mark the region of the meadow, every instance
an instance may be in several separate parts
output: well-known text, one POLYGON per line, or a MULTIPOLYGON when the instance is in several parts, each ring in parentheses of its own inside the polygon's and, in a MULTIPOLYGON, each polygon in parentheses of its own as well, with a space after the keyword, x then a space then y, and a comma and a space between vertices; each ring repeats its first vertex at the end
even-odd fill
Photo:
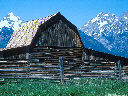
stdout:
POLYGON ((59 83, 53 83, 55 81, 48 80, 30 79, 5 79, 5 82, 1 82, 0 85, 0 96, 128 96, 128 81, 123 81, 107 79, 99 78, 91 79, 93 78, 84 78, 82 79, 72 79, 68 81, 63 84, 59 83), (49 83, 50 81, 51 83, 49 83))

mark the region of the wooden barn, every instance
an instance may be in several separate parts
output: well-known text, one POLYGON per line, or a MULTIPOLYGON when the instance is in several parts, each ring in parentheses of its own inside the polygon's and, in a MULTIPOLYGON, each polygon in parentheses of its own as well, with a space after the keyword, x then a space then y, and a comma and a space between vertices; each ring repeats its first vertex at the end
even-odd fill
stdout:
POLYGON ((45 55, 49 55, 50 58, 54 58, 55 57, 57 58, 62 55, 63 56, 68 56, 71 58, 75 58, 67 54, 71 54, 70 50, 73 50, 73 52, 78 53, 76 52, 81 53, 80 55, 76 54, 76 62, 79 61, 81 62, 82 60, 82 52, 84 47, 76 27, 63 16, 59 13, 43 18, 37 20, 29 21, 26 23, 18 30, 13 33, 10 40, 5 49, 3 49, 3 58, 10 59, 29 59, 30 57, 35 59, 37 55, 39 55, 41 54, 37 54, 35 55, 30 53, 37 52, 42 52, 44 51, 44 53, 42 53, 40 58, 38 57, 39 62, 42 61, 46 62, 45 59, 47 58, 42 58, 42 56, 45 57, 47 56, 45 55), (53 54, 49 52, 52 52, 55 51, 53 54), (44 50, 45 48, 47 50, 44 50), (66 49, 67 51, 67 52, 65 51, 66 49))
POLYGON ((43 18, 26 22, 23 26, 13 33, 9 42, 6 47, 6 48, 0 50, 0 77, 3 78, 37 78, 58 79, 64 79, 82 77, 103 77, 122 78, 122 73, 126 75, 127 73, 128 59, 126 58, 121 57, 108 54, 85 48, 83 44, 77 29, 75 25, 74 25, 69 21, 62 15, 60 13, 56 13, 56 14, 43 18), (123 65, 126 70, 122 72, 123 65))

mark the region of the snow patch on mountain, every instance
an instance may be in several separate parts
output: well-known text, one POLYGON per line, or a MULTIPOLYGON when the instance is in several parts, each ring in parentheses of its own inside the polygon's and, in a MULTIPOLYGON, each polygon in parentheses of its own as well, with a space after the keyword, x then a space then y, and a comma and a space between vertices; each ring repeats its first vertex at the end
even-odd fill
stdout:
POLYGON ((103 25, 108 24, 108 22, 106 21, 101 22, 101 20, 99 24, 98 22, 99 26, 100 29, 103 25))
POLYGON ((11 28, 14 30, 17 30, 20 26, 21 28, 21 25, 25 22, 21 20, 20 17, 16 16, 11 12, 7 15, 7 16, 3 18, 4 19, 0 21, 0 29, 1 31, 2 27, 6 27, 11 28))
POLYGON ((8 14, 10 16, 6 18, 10 18, 9 19, 14 21, 18 21, 18 19, 21 19, 17 16, 14 16, 14 14, 12 12, 8 14))
POLYGON ((106 16, 110 16, 107 14, 103 15, 106 16))
POLYGON ((123 17, 126 19, 128 19, 128 17, 123 17))
POLYGON ((97 16, 95 19, 94 17, 91 21, 91 23, 93 23, 99 20, 99 18, 97 16))

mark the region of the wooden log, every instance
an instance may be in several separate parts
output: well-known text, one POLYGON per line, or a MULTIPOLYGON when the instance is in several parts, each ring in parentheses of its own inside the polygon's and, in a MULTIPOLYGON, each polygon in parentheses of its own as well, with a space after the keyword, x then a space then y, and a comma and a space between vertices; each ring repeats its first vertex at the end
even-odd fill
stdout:
POLYGON ((60 70, 60 76, 61 82, 63 85, 64 81, 64 75, 63 62, 63 57, 59 57, 60 70))
POLYGON ((122 78, 122 73, 120 60, 118 60, 118 64, 119 76, 119 80, 123 79, 122 78))

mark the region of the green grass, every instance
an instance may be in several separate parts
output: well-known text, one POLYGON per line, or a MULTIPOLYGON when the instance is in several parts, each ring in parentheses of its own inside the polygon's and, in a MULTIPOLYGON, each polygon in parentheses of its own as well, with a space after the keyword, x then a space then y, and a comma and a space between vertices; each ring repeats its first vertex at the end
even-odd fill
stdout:
POLYGON ((108 94, 117 94, 111 96, 128 96, 128 82, 126 81, 122 81, 106 79, 96 78, 98 79, 88 79, 70 80, 69 82, 65 82, 63 85, 59 83, 45 83, 50 81, 48 80, 43 80, 31 79, 33 80, 27 79, 29 80, 21 79, 6 79, 4 84, 2 83, 1 82, 0 89, 0 96, 108 96, 108 94), (11 83, 8 81, 18 81, 18 83, 11 83), (36 83, 27 83, 29 82, 38 82, 36 83), (40 82, 42 83, 39 83, 40 82))

